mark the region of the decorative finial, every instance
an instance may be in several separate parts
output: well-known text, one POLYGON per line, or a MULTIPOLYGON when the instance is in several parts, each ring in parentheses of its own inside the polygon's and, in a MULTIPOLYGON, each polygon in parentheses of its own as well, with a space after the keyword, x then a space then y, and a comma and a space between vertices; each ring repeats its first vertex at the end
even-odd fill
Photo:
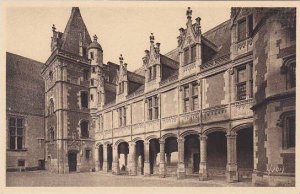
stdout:
POLYGON ((190 7, 188 7, 188 10, 186 12, 187 19, 191 19, 192 13, 192 11, 190 7))
POLYGON ((200 25, 201 19, 202 18, 198 17, 195 19, 198 25, 200 25))
POLYGON ((123 59, 124 61, 122 54, 120 54, 119 61, 120 59, 120 64, 123 64, 123 59))
POLYGON ((154 37, 153 33, 151 33, 150 38, 150 42, 153 43, 154 43, 154 37))
POLYGON ((53 23, 52 30, 54 33, 56 30, 56 28, 54 24, 53 23))
POLYGON ((93 36, 95 42, 96 41, 97 41, 98 38, 96 34, 93 36))

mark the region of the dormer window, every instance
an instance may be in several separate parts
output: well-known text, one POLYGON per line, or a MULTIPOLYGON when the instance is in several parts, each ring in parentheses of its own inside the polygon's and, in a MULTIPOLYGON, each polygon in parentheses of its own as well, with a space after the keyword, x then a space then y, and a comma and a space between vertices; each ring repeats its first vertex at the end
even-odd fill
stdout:
POLYGON ((125 93, 124 92, 124 82, 120 82, 119 85, 119 94, 125 93))
POLYGON ((246 39, 251 36, 253 29, 253 15, 250 15, 238 21, 237 30, 237 38, 238 42, 242 41, 246 39))
POLYGON ((242 41, 246 39, 246 20, 245 18, 241 20, 238 22, 238 42, 242 41))
POLYGON ((154 66, 149 67, 149 81, 154 80, 156 77, 156 65, 152 65, 154 66))
POLYGON ((193 45, 184 49, 183 54, 184 55, 183 57, 184 59, 183 58, 184 62, 183 61, 184 65, 187 65, 196 61, 196 45, 193 45))

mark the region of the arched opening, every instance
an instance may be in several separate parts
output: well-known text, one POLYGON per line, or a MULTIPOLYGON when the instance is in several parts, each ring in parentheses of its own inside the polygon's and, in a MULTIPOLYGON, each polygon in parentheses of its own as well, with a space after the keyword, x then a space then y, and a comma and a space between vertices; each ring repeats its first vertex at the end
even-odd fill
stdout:
POLYGON ((239 180, 251 179, 252 175, 253 167, 253 127, 248 127, 246 128, 240 129, 237 133, 237 138, 236 142, 237 146, 237 163, 239 174, 239 180))
POLYGON ((172 176, 176 176, 177 170, 177 165, 179 160, 178 159, 178 146, 177 137, 169 137, 165 139, 165 147, 166 167, 167 175, 172 176))
POLYGON ((112 144, 108 144, 107 147, 107 167, 108 171, 111 171, 112 170, 112 166, 113 156, 112 144))
POLYGON ((149 142, 149 154, 150 170, 150 174, 157 174, 158 176, 159 172, 159 160, 158 153, 160 152, 160 148, 159 141, 158 139, 151 139, 149 142))
POLYGON ((140 141, 137 141, 135 147, 136 145, 136 160, 137 174, 142 175, 144 174, 144 142, 142 140, 138 140, 140 141))
POLYGON ((118 144, 118 153, 119 163, 120 173, 123 174, 128 172, 128 166, 127 168, 128 162, 129 146, 130 145, 126 142, 122 142, 118 144))
POLYGON ((69 172, 76 172, 77 170, 77 152, 73 151, 70 151, 68 154, 68 160, 69 172))
POLYGON ((81 136, 81 138, 89 138, 89 122, 84 120, 80 122, 81 136))
POLYGON ((226 133, 222 131, 214 131, 216 132, 209 133, 207 136, 207 162, 208 172, 210 177, 225 177, 226 173, 227 155, 227 142, 226 133))
POLYGON ((186 174, 188 175, 195 174, 193 175, 198 175, 199 173, 200 155, 200 144, 199 135, 193 134, 185 136, 184 149, 184 154, 186 170, 186 174))
POLYGON ((103 157, 103 145, 100 145, 98 150, 99 160, 99 170, 101 170, 102 172, 103 168, 103 160, 104 162, 103 157))

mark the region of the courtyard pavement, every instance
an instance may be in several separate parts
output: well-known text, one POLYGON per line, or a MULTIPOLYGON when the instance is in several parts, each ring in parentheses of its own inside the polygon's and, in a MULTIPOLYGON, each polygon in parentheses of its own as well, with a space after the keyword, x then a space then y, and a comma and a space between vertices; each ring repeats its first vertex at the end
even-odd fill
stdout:
POLYGON ((179 180, 175 177, 160 178, 157 176, 144 177, 142 176, 133 176, 121 175, 117 176, 110 173, 98 172, 72 173, 68 174, 58 174, 52 173, 45 171, 33 171, 29 172, 7 172, 6 177, 6 185, 9 187, 16 187, 23 186, 21 187, 50 186, 70 186, 68 187, 77 186, 84 186, 117 187, 247 187, 252 186, 250 181, 246 182, 230 183, 225 183, 225 177, 213 177, 212 180, 204 181, 199 181, 197 177, 188 177, 182 180, 179 180))

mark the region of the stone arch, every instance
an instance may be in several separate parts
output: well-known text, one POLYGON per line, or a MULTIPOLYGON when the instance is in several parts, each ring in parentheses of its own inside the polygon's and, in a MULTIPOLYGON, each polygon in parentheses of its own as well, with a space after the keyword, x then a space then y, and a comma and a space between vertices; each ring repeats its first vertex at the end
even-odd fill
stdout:
POLYGON ((222 127, 212 127, 207 129, 202 133, 202 134, 207 136, 208 134, 219 131, 219 132, 223 132, 227 133, 227 129, 222 127))
POLYGON ((101 142, 99 142, 95 144, 95 149, 100 148, 98 147, 104 144, 101 142))
POLYGON ((159 137, 155 135, 151 135, 147 137, 146 136, 145 141, 149 141, 148 142, 152 139, 159 139, 159 137))
POLYGON ((179 137, 182 138, 184 138, 189 135, 199 135, 199 132, 194 130, 189 130, 187 131, 183 131, 185 132, 181 133, 179 137))
POLYGON ((106 141, 102 144, 105 145, 112 144, 111 141, 106 141))
POLYGON ((177 135, 173 133, 168 133, 164 135, 159 139, 165 141, 167 138, 172 137, 176 137, 177 139, 177 135))
POLYGON ((114 143, 114 147, 115 145, 117 147, 120 143, 124 142, 129 143, 123 139, 120 139, 118 140, 114 143))
POLYGON ((231 130, 231 132, 236 133, 240 130, 246 128, 248 128, 253 127, 253 123, 247 122, 248 123, 243 123, 233 127, 231 130))
POLYGON ((132 139, 132 142, 134 142, 137 143, 135 142, 142 140, 140 141, 144 141, 144 139, 140 137, 135 137, 137 138, 132 139))

